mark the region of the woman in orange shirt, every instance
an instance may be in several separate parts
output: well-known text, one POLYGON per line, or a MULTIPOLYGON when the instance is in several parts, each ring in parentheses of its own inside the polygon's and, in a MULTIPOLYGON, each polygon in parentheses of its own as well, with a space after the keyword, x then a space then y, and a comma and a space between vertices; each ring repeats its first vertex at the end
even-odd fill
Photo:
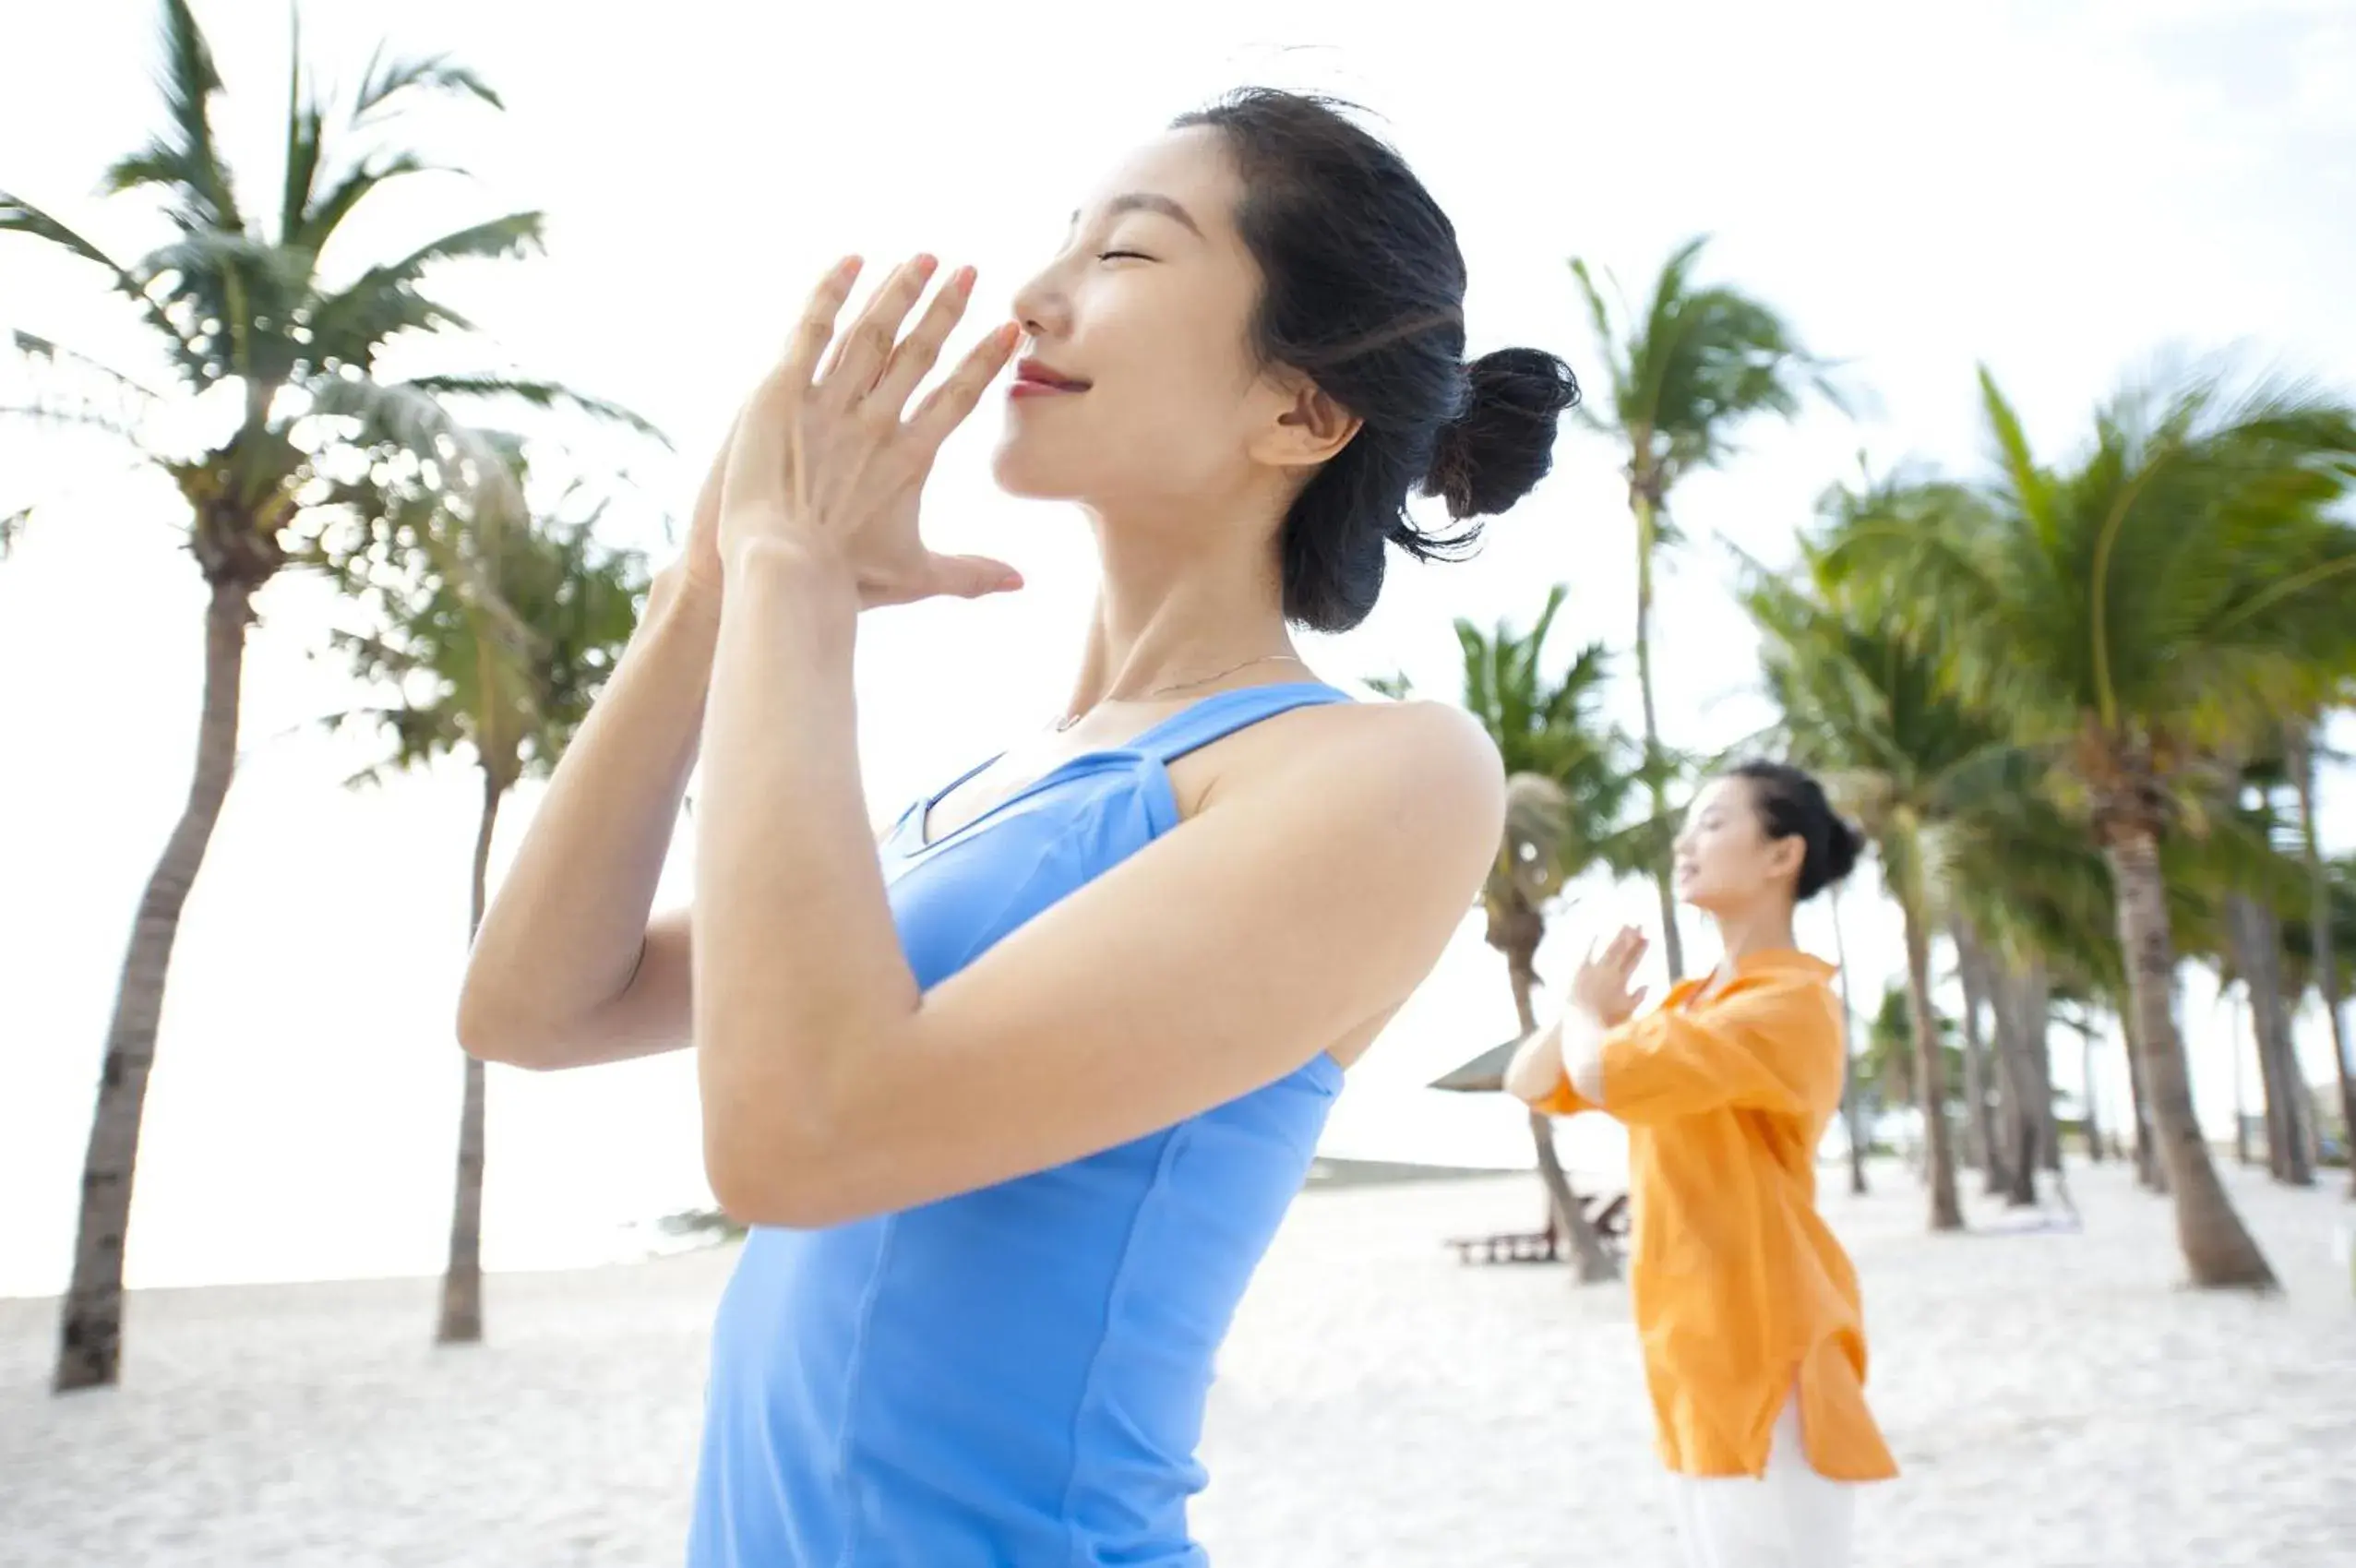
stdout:
POLYGON ((1507 1072, 1512 1092, 1555 1115, 1598 1109, 1627 1124, 1633 1215, 1632 1293, 1663 1458, 1676 1478, 1680 1533, 1693 1568, 1840 1568, 1848 1562, 1854 1483, 1894 1477, 1896 1468, 1863 1398, 1866 1352, 1855 1271, 1815 1208, 1814 1153, 1841 1100, 1845 1059, 1840 1005, 1828 982, 1836 970, 1794 946, 1793 907, 1850 872, 1862 842, 1809 775, 1781 763, 1747 762, 1711 783, 1695 800, 1675 846, 1678 895, 1713 918, 1725 951, 1714 973, 1674 987, 1658 1009, 1639 1019, 1631 981, 1647 944, 1631 928, 1577 971, 1563 1021, 1526 1040, 1507 1072))

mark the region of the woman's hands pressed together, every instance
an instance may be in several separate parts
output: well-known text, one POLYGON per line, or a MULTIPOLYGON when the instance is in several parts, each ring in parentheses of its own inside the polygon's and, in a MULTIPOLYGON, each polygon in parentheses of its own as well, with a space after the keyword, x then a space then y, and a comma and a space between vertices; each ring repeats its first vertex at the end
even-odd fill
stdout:
POLYGON ((975 277, 971 268, 953 271, 904 337, 901 329, 938 269, 932 257, 918 257, 892 272, 838 341, 837 323, 862 267, 855 257, 840 263, 816 289, 781 363, 759 386, 740 414, 721 468, 712 544, 726 575, 749 553, 780 548, 849 580, 863 609, 941 596, 975 597, 1022 586, 1013 568, 987 557, 939 555, 926 546, 917 529, 920 494, 942 443, 973 412, 1021 339, 1020 327, 1004 324, 982 339, 937 388, 908 407, 968 306, 975 277))
POLYGON ((1624 927, 1599 953, 1592 950, 1573 978, 1568 991, 1571 1004, 1606 1028, 1616 1027, 1629 1019, 1644 998, 1644 988, 1630 988, 1633 975, 1648 949, 1648 940, 1633 926, 1624 927))

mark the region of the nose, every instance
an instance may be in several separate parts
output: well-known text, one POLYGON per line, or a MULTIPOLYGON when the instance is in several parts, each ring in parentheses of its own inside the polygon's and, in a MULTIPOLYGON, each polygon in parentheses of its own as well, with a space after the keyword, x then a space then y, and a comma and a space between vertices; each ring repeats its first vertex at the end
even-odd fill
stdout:
POLYGON ((1070 321, 1070 297, 1062 275, 1063 261, 1060 257, 1035 275, 1017 292, 1012 302, 1015 317, 1033 341, 1050 341, 1069 335, 1070 321))

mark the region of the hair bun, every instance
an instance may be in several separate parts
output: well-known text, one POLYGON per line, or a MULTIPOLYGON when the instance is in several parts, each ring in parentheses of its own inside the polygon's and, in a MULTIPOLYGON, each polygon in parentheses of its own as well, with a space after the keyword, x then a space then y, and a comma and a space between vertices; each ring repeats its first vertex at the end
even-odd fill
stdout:
POLYGON ((1560 416, 1579 402, 1580 389, 1569 365, 1554 354, 1532 348, 1507 348, 1480 356, 1466 366, 1467 396, 1457 416, 1441 429, 1422 493, 1443 498, 1450 516, 1457 521, 1501 514, 1527 495, 1549 471, 1560 416))
POLYGON ((1826 880, 1828 884, 1838 884, 1853 872, 1864 849, 1865 838, 1860 829, 1836 813, 1833 817, 1826 847, 1826 880))

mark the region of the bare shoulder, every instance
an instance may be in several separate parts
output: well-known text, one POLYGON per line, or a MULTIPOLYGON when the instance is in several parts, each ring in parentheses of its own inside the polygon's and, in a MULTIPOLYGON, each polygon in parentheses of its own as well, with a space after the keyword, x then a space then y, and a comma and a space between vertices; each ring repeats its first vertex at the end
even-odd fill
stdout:
POLYGON ((1474 811, 1491 799, 1501 817, 1504 769, 1491 737, 1464 710, 1442 703, 1417 700, 1351 704, 1333 709, 1337 729, 1348 733, 1347 749, 1337 748, 1333 764, 1358 768, 1372 762, 1431 796, 1436 809, 1474 811))
POLYGON ((1237 736, 1253 741, 1223 761, 1214 790, 1216 796, 1313 801, 1336 827, 1369 819, 1390 829, 1411 828, 1445 844, 1460 839, 1485 861, 1492 854, 1503 815, 1503 771, 1497 748, 1477 721, 1459 709, 1434 701, 1336 703, 1287 715, 1294 723, 1237 736))

